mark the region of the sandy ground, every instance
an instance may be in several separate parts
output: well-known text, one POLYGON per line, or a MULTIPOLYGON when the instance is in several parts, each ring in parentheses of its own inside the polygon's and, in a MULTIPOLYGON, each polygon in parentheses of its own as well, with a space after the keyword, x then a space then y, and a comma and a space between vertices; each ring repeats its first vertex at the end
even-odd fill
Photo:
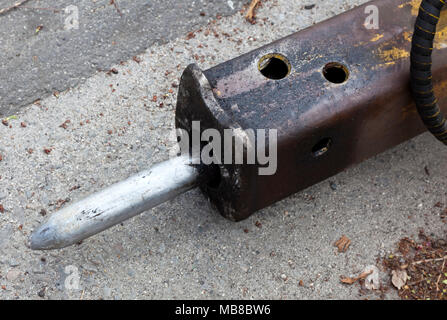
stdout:
MULTIPOLYGON (((242 6, 243 0, 125 0, 78 0, 29 0, 19 8, 0 15, 0 117, 15 113, 21 108, 55 91, 63 91, 79 84, 99 70, 107 70, 113 65, 141 53, 154 44, 165 44, 189 31, 214 19, 217 14, 224 16, 235 14, 242 6)), ((18 0, 0 0, 0 9, 11 7, 18 0)))

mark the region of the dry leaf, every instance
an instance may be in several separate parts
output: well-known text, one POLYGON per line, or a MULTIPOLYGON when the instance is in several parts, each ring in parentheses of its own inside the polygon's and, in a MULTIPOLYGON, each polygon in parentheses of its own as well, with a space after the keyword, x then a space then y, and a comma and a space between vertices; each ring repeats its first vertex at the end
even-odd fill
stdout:
POLYGON ((341 282, 347 284, 352 284, 356 282, 357 280, 358 282, 358 278, 352 278, 341 276, 340 279, 341 282))
POLYGON ((258 5, 260 1, 261 0, 252 0, 250 4, 246 14, 245 16, 246 20, 252 23, 254 22, 255 14, 255 10, 258 5))
POLYGON ((371 290, 378 290, 380 287, 379 271, 377 267, 372 265, 367 267, 364 270, 364 272, 371 272, 365 279, 365 285, 366 289, 371 290))
POLYGON ((21 0, 23 1, 18 1, 11 6, 6 8, 0 9, 0 15, 10 11, 17 8, 22 5, 29 1, 30 0, 21 0))
POLYGON ((347 284, 352 284, 358 281, 358 280, 367 278, 373 272, 372 270, 370 271, 366 271, 362 272, 359 276, 353 278, 341 276, 340 279, 341 282, 347 284))
POLYGON ((350 239, 348 238, 344 235, 342 235, 342 236, 339 240, 334 243, 334 247, 335 245, 338 249, 338 252, 346 252, 348 249, 351 243, 350 239))
POLYGON ((399 290, 405 285, 408 279, 408 276, 406 271, 404 270, 394 270, 390 273, 392 274, 392 278, 391 280, 393 285, 399 290))

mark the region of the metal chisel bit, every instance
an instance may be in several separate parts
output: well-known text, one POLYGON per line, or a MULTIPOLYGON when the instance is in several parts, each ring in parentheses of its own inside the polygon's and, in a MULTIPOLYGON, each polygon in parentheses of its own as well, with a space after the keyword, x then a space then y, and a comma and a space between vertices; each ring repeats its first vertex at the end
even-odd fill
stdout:
POLYGON ((109 187, 78 202, 66 207, 55 213, 31 234, 30 245, 32 249, 37 250, 57 249, 69 246, 137 215, 195 187, 199 177, 199 170, 192 166, 190 158, 186 156, 181 156, 158 164, 147 170, 109 187))

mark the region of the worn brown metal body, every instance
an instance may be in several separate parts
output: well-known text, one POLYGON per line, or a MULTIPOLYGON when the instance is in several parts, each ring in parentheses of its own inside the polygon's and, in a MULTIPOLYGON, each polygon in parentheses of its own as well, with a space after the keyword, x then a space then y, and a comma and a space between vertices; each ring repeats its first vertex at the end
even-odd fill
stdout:
MULTIPOLYGON (((176 126, 190 131, 192 120, 201 121, 201 129, 214 128, 222 131, 226 128, 278 129, 278 168, 276 174, 269 176, 259 176, 256 165, 220 165, 220 184, 211 186, 203 184, 202 189, 216 205, 224 217, 237 221, 244 219, 256 211, 339 172, 421 133, 425 130, 412 101, 409 86, 409 57, 411 37, 419 1, 382 0, 371 2, 203 72, 197 66, 191 65, 183 74, 179 93, 176 118, 176 126), (271 53, 283 54, 291 64, 291 74, 280 80, 272 80, 263 76, 258 69, 258 62, 264 56, 271 53), (349 79, 342 84, 330 83, 323 75, 322 70, 329 62, 339 62, 349 69, 349 79), (366 29, 364 24, 368 14, 364 12, 367 5, 376 5, 379 11, 379 29, 366 29), (318 157, 313 156, 312 150, 318 142, 329 137, 332 142, 328 152, 318 157)), ((435 62, 432 69, 434 74, 435 91, 442 109, 447 112, 447 52, 442 48, 447 47, 446 35, 441 24, 433 58, 435 62)))

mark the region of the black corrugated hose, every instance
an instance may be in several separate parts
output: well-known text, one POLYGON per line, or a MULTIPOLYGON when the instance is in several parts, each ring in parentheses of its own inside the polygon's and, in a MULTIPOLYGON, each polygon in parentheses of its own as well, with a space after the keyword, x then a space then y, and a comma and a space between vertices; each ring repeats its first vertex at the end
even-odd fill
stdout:
POLYGON ((420 116, 428 130, 439 140, 447 145, 447 127, 446 120, 438 105, 434 92, 432 80, 432 57, 433 45, 436 32, 436 27, 440 18, 440 12, 445 3, 445 0, 422 0, 416 22, 412 39, 411 56, 411 86, 414 99, 420 116))

